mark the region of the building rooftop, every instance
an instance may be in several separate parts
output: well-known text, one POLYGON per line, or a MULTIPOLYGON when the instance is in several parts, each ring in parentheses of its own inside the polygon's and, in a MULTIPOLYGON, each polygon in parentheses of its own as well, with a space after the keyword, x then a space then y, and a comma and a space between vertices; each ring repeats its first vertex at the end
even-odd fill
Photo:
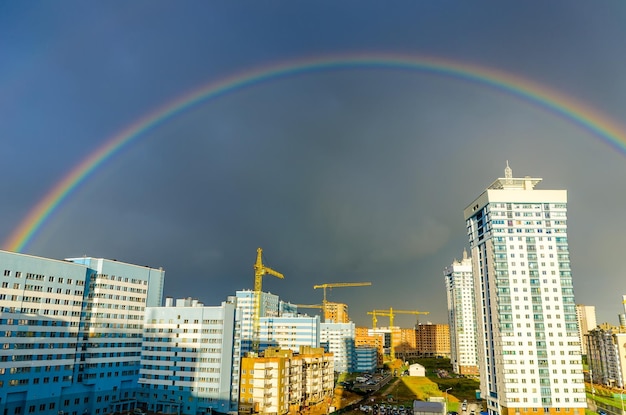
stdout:
POLYGON ((510 189, 531 190, 540 182, 542 181, 542 178, 533 178, 529 177, 521 178, 513 178, 512 174, 512 170, 509 166, 508 161, 505 170, 505 177, 496 179, 488 188, 497 190, 504 189, 510 189))

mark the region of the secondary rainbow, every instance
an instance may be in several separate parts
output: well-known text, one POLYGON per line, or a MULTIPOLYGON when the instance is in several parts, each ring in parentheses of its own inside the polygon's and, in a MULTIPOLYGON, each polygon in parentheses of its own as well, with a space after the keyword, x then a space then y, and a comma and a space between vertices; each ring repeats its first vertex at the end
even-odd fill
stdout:
POLYGON ((22 252, 51 215, 81 183, 85 182, 96 169, 135 140, 148 136, 148 132, 193 106, 246 87, 276 79, 319 71, 343 69, 366 69, 370 68, 407 70, 454 78, 477 84, 506 93, 549 111, 585 129, 622 153, 626 153, 626 135, 619 125, 595 109, 575 99, 527 79, 495 69, 469 63, 455 61, 436 57, 381 54, 367 54, 357 55, 326 56, 287 61, 253 69, 204 85, 161 106, 141 118, 112 137, 105 140, 101 146, 75 167, 58 182, 48 192, 28 213, 2 245, 5 250, 22 252))

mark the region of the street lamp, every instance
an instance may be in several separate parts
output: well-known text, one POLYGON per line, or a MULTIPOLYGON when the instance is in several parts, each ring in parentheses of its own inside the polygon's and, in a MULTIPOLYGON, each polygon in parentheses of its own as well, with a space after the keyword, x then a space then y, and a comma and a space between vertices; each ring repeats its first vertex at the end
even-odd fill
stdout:
POLYGON ((448 388, 447 388, 444 393, 445 395, 445 409, 446 413, 448 412, 447 409, 448 409, 447 404, 448 406, 448 398, 447 400, 448 391, 449 391, 453 389, 452 387, 448 388))

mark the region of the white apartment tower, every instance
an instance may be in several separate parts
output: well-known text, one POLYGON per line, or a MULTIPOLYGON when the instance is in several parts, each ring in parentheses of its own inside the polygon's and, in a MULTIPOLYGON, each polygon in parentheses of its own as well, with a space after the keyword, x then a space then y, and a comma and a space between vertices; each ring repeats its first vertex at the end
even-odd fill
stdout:
POLYGON ((563 411, 580 415, 585 415, 586 402, 581 357, 581 341, 579 336, 567 238, 567 190, 535 190, 540 178, 514 178, 507 162, 505 177, 496 180, 464 210, 472 257, 478 325, 478 351, 480 374, 481 396, 486 401, 489 414, 534 415, 538 412, 554 415, 563 411))
POLYGON ((464 249, 462 260, 456 260, 449 266, 444 269, 444 275, 447 295, 448 317, 450 332, 450 343, 451 361, 454 372, 463 375, 478 375, 476 332, 477 334, 473 276, 472 269, 472 261, 464 249))

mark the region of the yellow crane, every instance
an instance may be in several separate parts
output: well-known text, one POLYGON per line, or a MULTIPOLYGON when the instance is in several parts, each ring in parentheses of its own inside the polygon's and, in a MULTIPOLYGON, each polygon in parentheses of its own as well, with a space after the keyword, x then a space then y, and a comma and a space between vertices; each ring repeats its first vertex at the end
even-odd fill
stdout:
POLYGON ((316 289, 323 288, 323 300, 322 305, 323 315, 326 316, 326 306, 327 302, 326 289, 329 288, 350 287, 371 286, 371 282, 357 282, 353 283, 327 283, 316 285, 312 288, 316 289))
POLYGON ((264 275, 268 274, 284 280, 284 275, 264 265, 262 261, 262 250, 259 246, 257 249, 257 257, 254 266, 255 277, 254 286, 254 298, 253 321, 253 331, 252 348, 253 352, 258 353, 260 332, 260 300, 262 289, 262 280, 264 275))
POLYGON ((384 316, 389 317, 390 341, 390 356, 392 360, 395 359, 395 346, 393 338, 393 333, 394 315, 399 314, 428 315, 430 312, 424 312, 412 310, 394 310, 391 306, 388 310, 374 310, 366 314, 372 315, 373 330, 376 330, 377 316, 384 316))

